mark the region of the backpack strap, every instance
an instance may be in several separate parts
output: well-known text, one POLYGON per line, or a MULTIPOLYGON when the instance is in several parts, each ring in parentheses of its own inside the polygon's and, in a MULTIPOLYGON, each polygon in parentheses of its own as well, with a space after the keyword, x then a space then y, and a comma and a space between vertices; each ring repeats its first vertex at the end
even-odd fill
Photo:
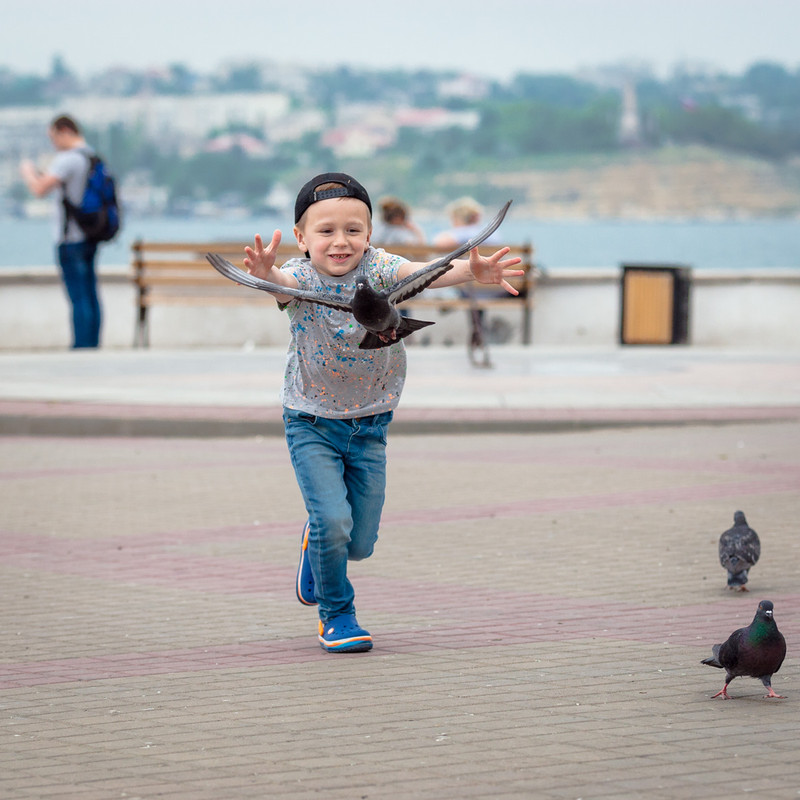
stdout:
MULTIPOLYGON (((66 181, 61 181, 62 203, 64 210, 64 215, 63 238, 66 241, 70 218, 74 217, 76 208, 67 197, 66 188, 66 181)), ((85 147, 74 148, 85 155, 88 161, 86 180, 88 182, 91 172, 93 164, 93 159, 97 157, 96 153, 87 146, 85 147)))

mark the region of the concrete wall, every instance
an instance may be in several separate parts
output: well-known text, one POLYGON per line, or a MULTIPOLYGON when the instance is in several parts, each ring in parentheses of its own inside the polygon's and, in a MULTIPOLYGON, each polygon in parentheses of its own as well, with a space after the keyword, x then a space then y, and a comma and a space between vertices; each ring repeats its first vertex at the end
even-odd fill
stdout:
MULTIPOLYGON (((689 344, 705 346, 800 348, 800 270, 765 270, 740 271, 696 270, 692 272, 689 305, 689 344)), ((565 269, 542 277, 537 287, 533 324, 533 342, 544 345, 609 345, 619 343, 622 296, 620 270, 565 269)))
MULTIPOLYGON (((701 346, 800 349, 800 270, 762 270, 747 272, 694 271, 690 299, 689 343, 701 346)), ((565 269, 541 277, 537 286, 532 328, 534 345, 564 345, 615 346, 619 341, 621 295, 619 269, 565 269)), ((150 312, 151 347, 285 346, 288 340, 286 319, 267 296, 255 304, 189 307, 174 305, 153 307, 150 312)), ((58 275, 53 269, 0 269, 0 350, 66 349, 70 342, 69 308, 58 275)), ((126 267, 102 269, 101 290, 104 315, 103 347, 128 348, 133 344, 136 314, 135 290, 126 267)), ((463 345, 467 336, 467 315, 463 312, 438 313, 426 311, 417 315, 438 322, 414 336, 418 344, 463 345)), ((520 312, 514 308, 506 312, 489 312, 488 324, 504 331, 518 343, 521 326, 520 312)))
POLYGON ((800 270, 772 270, 739 277, 736 273, 694 274, 690 324, 691 342, 699 345, 748 347, 800 348, 800 270))

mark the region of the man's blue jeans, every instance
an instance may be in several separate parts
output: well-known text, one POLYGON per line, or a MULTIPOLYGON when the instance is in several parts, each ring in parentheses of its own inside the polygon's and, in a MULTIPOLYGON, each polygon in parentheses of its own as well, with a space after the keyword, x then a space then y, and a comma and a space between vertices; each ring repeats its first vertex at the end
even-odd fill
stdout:
POLYGON ((385 446, 388 427, 393 415, 391 411, 372 416, 353 419, 334 419, 315 416, 284 407, 284 424, 290 456, 309 517, 310 527, 307 554, 313 575, 320 619, 326 621, 342 614, 355 614, 354 590, 347 576, 347 561, 365 559, 371 555, 378 537, 378 530, 385 496, 386 468, 385 446))
POLYGON ((64 283, 72 308, 73 348, 98 348, 101 328, 101 309, 97 291, 97 285, 95 269, 95 260, 97 243, 83 242, 65 243, 58 245, 58 259, 62 272, 64 283))

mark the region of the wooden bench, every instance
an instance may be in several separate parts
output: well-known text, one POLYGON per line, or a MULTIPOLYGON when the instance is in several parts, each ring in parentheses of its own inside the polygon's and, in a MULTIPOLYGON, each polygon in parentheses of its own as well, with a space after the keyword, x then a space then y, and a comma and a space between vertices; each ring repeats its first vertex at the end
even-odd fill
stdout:
MULTIPOLYGON (((162 304, 219 305, 249 303, 260 303, 268 306, 275 301, 267 294, 237 285, 217 273, 204 258, 207 252, 216 252, 240 267, 244 254, 244 242, 217 241, 203 242, 157 242, 137 240, 132 246, 133 281, 137 287, 138 312, 133 346, 147 347, 149 343, 149 307, 162 304)), ((401 308, 427 307, 444 311, 461 309, 470 313, 473 324, 470 353, 477 347, 485 348, 480 323, 482 316, 480 312, 490 308, 519 308, 521 312, 521 340, 525 345, 531 342, 531 320, 536 272, 532 260, 532 248, 530 244, 511 246, 510 256, 520 256, 525 274, 510 281, 520 292, 519 296, 513 296, 498 288, 474 282, 457 287, 460 296, 438 296, 437 290, 422 293, 402 304, 401 308)), ((428 262, 445 252, 428 245, 387 245, 385 249, 413 261, 428 262)), ((278 266, 301 255, 295 242, 291 240, 280 245, 276 262, 278 266)), ((497 249, 492 246, 481 246, 480 253, 489 254, 497 249)))

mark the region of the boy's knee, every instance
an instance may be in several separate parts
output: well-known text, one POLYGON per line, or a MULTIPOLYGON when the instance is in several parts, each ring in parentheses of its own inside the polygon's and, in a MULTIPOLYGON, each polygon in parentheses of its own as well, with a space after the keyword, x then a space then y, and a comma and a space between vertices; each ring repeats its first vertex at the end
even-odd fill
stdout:
POLYGON ((353 561, 359 561, 364 560, 368 558, 373 554, 374 548, 369 548, 369 550, 355 550, 351 548, 348 552, 348 560, 353 561))
POLYGON ((361 543, 356 541, 351 541, 348 547, 348 560, 357 561, 363 560, 369 558, 374 552, 375 541, 374 539, 370 541, 361 543))

